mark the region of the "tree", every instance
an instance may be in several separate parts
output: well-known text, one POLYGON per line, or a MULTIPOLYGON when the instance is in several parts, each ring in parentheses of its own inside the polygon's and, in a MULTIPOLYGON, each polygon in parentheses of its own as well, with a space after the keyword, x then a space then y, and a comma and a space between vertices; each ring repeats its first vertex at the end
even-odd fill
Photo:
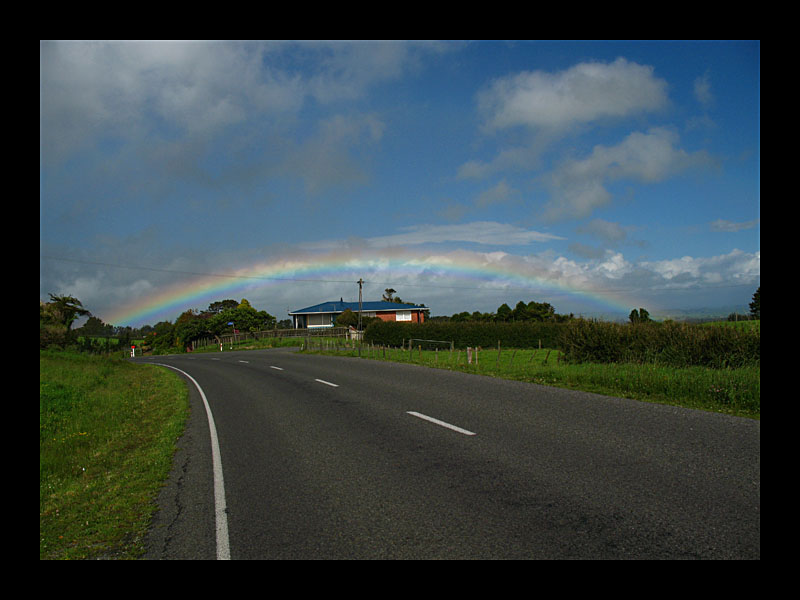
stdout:
POLYGON ((527 311, 533 321, 552 321, 556 319, 555 307, 548 303, 540 303, 532 301, 527 304, 527 311))
POLYGON ((348 327, 350 326, 357 327, 358 323, 358 315, 348 308, 340 314, 336 316, 335 321, 335 325, 338 327, 348 327))
POLYGON ((531 320, 532 316, 530 312, 526 303, 522 301, 519 301, 511 313, 511 319, 514 321, 526 321, 531 320))
POLYGON ((387 288, 384 290, 385 294, 382 295, 382 299, 385 301, 392 302, 394 301, 393 296, 393 295, 397 291, 391 288, 387 288))
MULTIPOLYGON (((352 327, 357 328, 359 320, 358 318, 358 314, 350 309, 347 309, 337 316, 336 316, 334 324, 337 327, 352 327)), ((377 317, 367 317, 362 315, 361 321, 362 329, 363 330, 371 323, 380 319, 377 317)))
POLYGON ((80 328, 76 330, 77 333, 84 336, 105 337, 110 337, 114 326, 105 324, 102 320, 94 316, 90 316, 84 325, 80 328))
POLYGON ((496 315, 496 320, 500 322, 504 322, 512 320, 512 310, 507 303, 503 303, 497 310, 496 315))
POLYGON ((226 300, 214 302, 209 305, 207 312, 214 314, 216 314, 228 309, 235 308, 237 307, 239 303, 232 299, 226 299, 226 300))
POLYGON ((752 301, 749 305, 750 309, 750 313, 753 318, 760 320, 760 286, 759 286, 753 296, 752 301))
POLYGON ((145 336, 145 345, 157 353, 167 353, 173 350, 175 346, 175 326, 168 321, 163 321, 158 323, 153 327, 152 331, 145 336))
POLYGON ((650 322, 649 312, 643 308, 633 309, 629 315, 629 319, 632 324, 650 322))
POLYGON ((91 315, 90 311, 84 308, 79 300, 71 296, 58 296, 53 294, 49 294, 51 301, 52 299, 50 314, 55 321, 65 325, 68 331, 69 331, 73 322, 80 316, 91 315))

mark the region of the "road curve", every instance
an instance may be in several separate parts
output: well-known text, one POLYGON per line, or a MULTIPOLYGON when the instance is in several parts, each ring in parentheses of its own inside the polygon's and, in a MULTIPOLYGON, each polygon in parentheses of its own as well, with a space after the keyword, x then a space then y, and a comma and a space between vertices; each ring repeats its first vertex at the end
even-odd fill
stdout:
MULTIPOLYGON (((760 421, 403 364, 308 355, 279 349, 258 351, 148 357, 133 360, 171 365, 192 376, 205 395, 217 430, 224 481, 229 551, 231 559, 760 559, 760 421)), ((211 559, 219 557, 209 422, 199 391, 189 383, 192 413, 147 541, 149 559, 211 559)))

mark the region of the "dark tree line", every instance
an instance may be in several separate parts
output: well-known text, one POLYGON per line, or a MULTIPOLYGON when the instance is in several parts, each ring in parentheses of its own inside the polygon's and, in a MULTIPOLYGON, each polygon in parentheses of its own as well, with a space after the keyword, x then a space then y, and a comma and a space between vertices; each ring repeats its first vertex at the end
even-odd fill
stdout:
POLYGON ((550 303, 529 302, 519 301, 513 310, 507 303, 500 305, 494 313, 484 313, 477 311, 470 313, 466 311, 454 314, 449 317, 432 317, 432 321, 503 323, 508 322, 564 322, 574 318, 574 314, 564 315, 556 313, 554 308, 550 303))
POLYGON ((275 328, 277 324, 275 317, 264 311, 255 310, 245 298, 238 302, 230 299, 211 303, 207 310, 190 309, 181 314, 175 322, 163 321, 153 326, 148 325, 138 328, 116 326, 105 323, 85 308, 76 297, 50 294, 50 302, 40 302, 40 348, 71 348, 82 351, 107 352, 128 346, 132 341, 144 338, 146 348, 162 351, 182 350, 195 340, 206 337, 215 337, 234 331, 258 331, 275 328), (73 329, 72 324, 81 316, 89 316, 83 326, 73 329))

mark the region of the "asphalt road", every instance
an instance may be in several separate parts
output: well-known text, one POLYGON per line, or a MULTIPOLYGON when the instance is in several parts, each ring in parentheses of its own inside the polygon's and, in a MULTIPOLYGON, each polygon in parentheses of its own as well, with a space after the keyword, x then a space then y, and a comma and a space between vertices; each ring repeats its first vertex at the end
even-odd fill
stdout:
POLYGON ((224 484, 224 512, 216 516, 211 432, 202 395, 188 378, 193 411, 147 542, 149 559, 733 559, 760 559, 760 422, 752 420, 421 367, 348 358, 313 356, 277 350, 152 357, 133 360, 170 365, 191 376, 205 395, 217 432, 224 484), (225 540, 220 541, 219 524, 226 521, 225 540))

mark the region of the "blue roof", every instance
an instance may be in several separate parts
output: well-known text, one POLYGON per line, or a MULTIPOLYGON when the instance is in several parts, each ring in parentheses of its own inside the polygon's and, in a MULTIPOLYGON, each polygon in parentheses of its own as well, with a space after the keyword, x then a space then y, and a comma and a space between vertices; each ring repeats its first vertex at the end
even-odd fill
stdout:
MULTIPOLYGON (((359 312, 359 303, 355 302, 329 301, 320 304, 289 312, 288 314, 319 313, 340 313, 348 309, 354 312, 359 312)), ((420 305, 381 301, 372 301, 370 302, 362 302, 361 306, 361 310, 365 312, 397 310, 422 309, 428 309, 420 305)))

